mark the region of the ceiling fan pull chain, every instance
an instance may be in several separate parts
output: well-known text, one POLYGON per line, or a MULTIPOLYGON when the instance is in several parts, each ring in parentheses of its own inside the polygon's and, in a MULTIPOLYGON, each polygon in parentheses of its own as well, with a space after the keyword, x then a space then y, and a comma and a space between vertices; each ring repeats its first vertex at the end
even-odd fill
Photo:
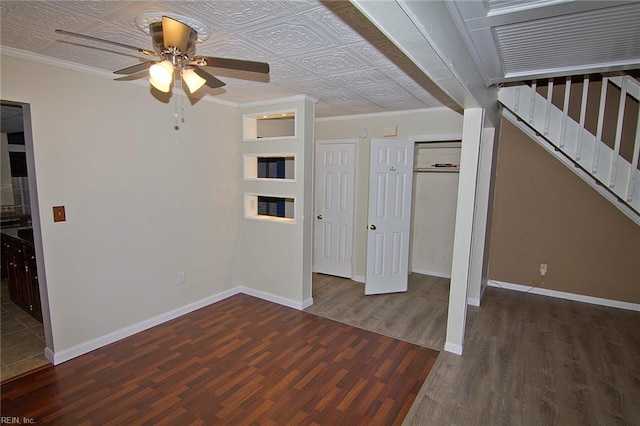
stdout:
POLYGON ((179 96, 178 91, 179 85, 180 73, 177 73, 177 77, 174 80, 174 114, 173 112, 174 120, 174 128, 177 132, 180 128, 179 123, 178 102, 178 98, 179 96))
POLYGON ((173 112, 174 120, 174 128, 176 131, 180 129, 178 117, 179 117, 178 110, 178 101, 177 96, 178 98, 177 92, 176 95, 174 98, 174 114, 173 112))

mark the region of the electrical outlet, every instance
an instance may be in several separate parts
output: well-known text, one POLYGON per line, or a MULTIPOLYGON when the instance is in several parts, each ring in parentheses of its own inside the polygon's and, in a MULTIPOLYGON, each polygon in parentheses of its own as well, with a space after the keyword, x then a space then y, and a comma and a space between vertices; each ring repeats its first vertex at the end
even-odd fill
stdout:
POLYGON ((185 282, 185 272, 183 271, 179 271, 177 274, 177 284, 184 284, 185 282))
POLYGON ((540 267, 540 272, 541 276, 545 276, 547 272, 548 268, 547 264, 541 264, 540 267))

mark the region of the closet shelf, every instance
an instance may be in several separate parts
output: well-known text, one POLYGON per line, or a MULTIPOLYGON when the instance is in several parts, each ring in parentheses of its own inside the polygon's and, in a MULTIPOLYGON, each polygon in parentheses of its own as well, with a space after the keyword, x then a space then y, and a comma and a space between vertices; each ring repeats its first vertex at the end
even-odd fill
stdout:
POLYGON ((414 168, 413 172, 416 173, 459 173, 459 166, 455 166, 457 167, 428 167, 414 168))

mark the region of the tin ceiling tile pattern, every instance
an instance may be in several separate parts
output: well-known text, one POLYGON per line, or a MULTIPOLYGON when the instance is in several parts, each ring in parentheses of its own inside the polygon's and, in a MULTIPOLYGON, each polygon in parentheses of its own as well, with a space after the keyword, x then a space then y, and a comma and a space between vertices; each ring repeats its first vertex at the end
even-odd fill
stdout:
POLYGON ((495 32, 503 56, 503 60, 507 74, 527 71, 533 69, 563 68, 578 65, 588 65, 603 62, 640 61, 640 3, 617 7, 614 11, 604 9, 497 27, 495 32))
MULTIPOLYGON (((355 7, 346 1, 298 0, 294 1, 280 0, 234 1, 99 1, 0 1, 0 43, 4 46, 108 71, 114 71, 149 59, 135 52, 106 44, 54 34, 57 28, 115 41, 147 49, 151 48, 151 38, 136 27, 136 17, 143 13, 161 13, 183 15, 199 21, 209 29, 211 37, 196 46, 197 54, 270 62, 272 72, 262 81, 256 81, 254 75, 226 70, 210 69, 228 85, 218 89, 201 89, 209 95, 221 100, 239 103, 265 100, 305 93, 319 100, 317 116, 333 116, 418 108, 438 107, 444 105, 393 63, 407 59, 383 53, 378 43, 383 46, 390 44, 355 7)), ((145 71, 124 79, 146 78, 145 71)))

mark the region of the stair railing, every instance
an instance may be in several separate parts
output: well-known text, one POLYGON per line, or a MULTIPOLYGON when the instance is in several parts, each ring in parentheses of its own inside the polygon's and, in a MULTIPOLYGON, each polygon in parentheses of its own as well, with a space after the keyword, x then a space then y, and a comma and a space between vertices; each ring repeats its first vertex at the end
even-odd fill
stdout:
POLYGON ((500 88, 500 101, 539 134, 556 147, 626 204, 639 216, 640 207, 640 190, 636 187, 639 173, 638 166, 640 154, 640 108, 638 108, 633 144, 632 158, 628 162, 621 154, 623 131, 630 132, 628 121, 633 126, 633 117, 625 118, 625 107, 630 98, 640 101, 640 82, 628 76, 603 76, 598 107, 595 135, 587 129, 588 100, 590 76, 583 76, 583 83, 578 120, 572 119, 569 114, 572 83, 572 77, 565 77, 562 105, 554 105, 553 94, 558 86, 558 78, 546 80, 546 96, 541 94, 538 88, 541 82, 532 81, 530 86, 524 85, 500 88), (617 114, 613 147, 607 145, 603 140, 603 133, 605 126, 605 114, 614 113, 606 107, 607 94, 610 89, 610 83, 620 88, 620 99, 616 110, 617 114))

